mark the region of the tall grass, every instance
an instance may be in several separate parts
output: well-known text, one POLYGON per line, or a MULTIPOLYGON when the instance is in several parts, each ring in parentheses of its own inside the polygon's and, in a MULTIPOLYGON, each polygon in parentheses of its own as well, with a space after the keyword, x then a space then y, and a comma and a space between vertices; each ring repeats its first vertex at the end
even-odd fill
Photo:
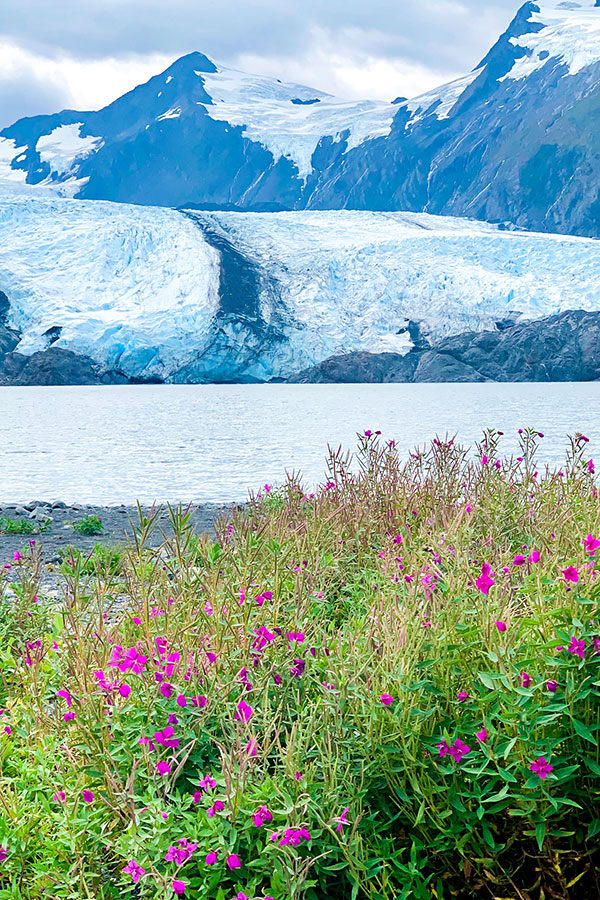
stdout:
POLYGON ((294 476, 279 488, 266 488, 217 529, 217 539, 194 534, 187 510, 171 509, 172 533, 157 550, 149 545, 157 516, 141 516, 122 558, 74 554, 63 568, 64 597, 57 603, 40 588, 39 545, 34 542, 12 564, 18 573, 16 597, 0 605, 0 898, 274 898, 278 900, 398 900, 402 898, 588 898, 600 895, 600 669, 596 553, 600 511, 586 437, 574 436, 562 471, 537 470, 540 435, 523 431, 519 458, 499 457, 499 433, 487 432, 474 455, 445 438, 403 460, 378 434, 361 434, 356 459, 331 451, 328 482, 309 496, 294 476))

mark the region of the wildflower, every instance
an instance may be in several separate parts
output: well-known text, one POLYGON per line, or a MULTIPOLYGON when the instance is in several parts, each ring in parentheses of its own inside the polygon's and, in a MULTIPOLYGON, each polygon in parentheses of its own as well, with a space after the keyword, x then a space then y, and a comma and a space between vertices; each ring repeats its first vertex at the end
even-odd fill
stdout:
POLYGON ((549 680, 551 681, 547 681, 546 686, 547 690, 551 693, 556 693, 558 686, 558 682, 557 682, 553 680, 549 680))
POLYGON ((71 707, 72 703, 72 699, 70 693, 66 690, 62 689, 57 692, 57 697, 61 697, 61 698, 65 699, 67 706, 71 707))
POLYGON ((498 620, 497 622, 496 620, 496 626, 499 632, 504 633, 502 632, 506 632, 507 628, 507 624, 502 621, 498 620))
POLYGON ((113 647, 113 652, 107 665, 116 667, 123 673, 130 669, 137 674, 141 674, 149 658, 139 653, 135 647, 131 647, 125 653, 120 646, 113 647))
POLYGON ((66 799, 66 795, 65 791, 60 791, 58 792, 53 794, 53 801, 57 803, 64 803, 66 799))
POLYGON ((7 857, 9 852, 9 848, 0 845, 0 862, 4 862, 7 857))
POLYGON ((298 658, 293 660, 293 665, 290 669, 290 674, 294 677, 298 678, 302 676, 305 666, 305 662, 302 658, 298 658))
POLYGON ((484 563, 481 570, 481 575, 476 580, 476 587, 485 595, 487 595, 490 589, 495 583, 491 576, 491 567, 489 563, 484 563))
POLYGON ((299 829, 289 828, 284 832, 284 836, 279 840, 279 844, 282 846, 288 845, 299 846, 302 841, 311 841, 311 836, 307 829, 303 827, 299 829))
POLYGON ((118 689, 119 693, 122 697, 127 698, 131 692, 131 687, 127 684, 121 684, 118 689))
POLYGON ((470 748, 459 739, 457 739, 454 743, 449 749, 449 753, 458 764, 461 761, 462 757, 470 752, 470 748))
POLYGON ((394 702, 394 698, 389 694, 382 694, 380 697, 380 701, 383 705, 388 706, 389 706, 394 702))
POLYGON ((458 702, 462 703, 468 701, 470 698, 470 694, 466 692, 462 691, 458 693, 458 702))
POLYGON ((205 708, 208 703, 208 699, 204 696, 200 696, 191 698, 192 706, 196 708, 205 708))
POLYGON ((248 723, 251 718, 253 714, 253 708, 249 705, 243 700, 238 703, 236 712, 234 717, 236 720, 240 720, 246 723, 248 723))
POLYGON ((164 698, 170 698, 173 692, 173 686, 167 682, 163 682, 160 686, 159 691, 164 698))
POLYGON ((578 655, 581 659, 585 659, 585 640, 581 639, 576 639, 575 636, 572 636, 570 645, 566 651, 574 655, 578 655))
POLYGON ((177 846, 173 845, 169 846, 164 860, 168 862, 173 861, 179 866, 191 859, 198 846, 197 843, 190 843, 187 838, 182 838, 177 841, 177 846))
POLYGON ((579 580, 579 574, 577 569, 573 566, 569 566, 564 570, 562 570, 566 583, 567 582, 577 583, 579 580))
POLYGON ((476 733, 476 739, 480 742, 482 743, 488 740, 488 734, 485 728, 478 731, 476 733))
POLYGON ((527 672, 524 671, 520 674, 522 686, 524 688, 528 688, 532 685, 532 680, 530 676, 527 672))
POLYGON ((216 863, 218 859, 218 851, 210 851, 205 858, 205 863, 208 865, 212 865, 216 863))
POLYGON ((247 744, 245 749, 247 755, 254 758, 257 754, 258 749, 258 745, 255 739, 250 739, 247 744))
POLYGON ((529 766, 529 769, 536 774, 538 774, 543 781, 547 776, 553 769, 553 766, 543 757, 540 757, 529 766))
POLYGON ((291 632, 286 635, 287 639, 291 642, 303 643, 305 640, 305 633, 297 633, 291 632))
POLYGON ((525 556, 521 555, 515 555, 514 559, 513 560, 513 565, 516 566, 521 566, 525 564, 526 560, 525 556))
POLYGON ((342 830, 344 825, 348 824, 347 821, 347 815, 350 807, 346 807, 341 814, 337 819, 338 824, 335 830, 338 832, 342 830))
POLYGON ((168 725, 161 731, 154 733, 154 739, 157 744, 166 748, 178 748, 180 741, 178 738, 173 738, 174 730, 173 725, 168 725))
POLYGON ((68 711, 63 714, 63 719, 67 722, 72 721, 75 717, 75 712, 73 711, 68 711))
POLYGON ((241 867, 242 865, 241 861, 238 855, 234 854, 230 854, 227 858, 226 862, 229 869, 234 870, 241 867))
POLYGON ((171 772, 171 767, 169 763, 165 761, 160 761, 156 763, 156 768, 159 774, 159 775, 163 776, 171 772))
POLYGON ((207 810, 207 815, 212 818, 218 812, 222 812, 225 808, 225 802, 218 800, 207 810))
POLYGON ((215 788, 217 783, 211 775, 206 775, 199 783, 199 787, 203 790, 207 792, 215 788))
POLYGON ((530 553, 530 554, 528 558, 528 561, 533 564, 534 563, 538 563, 540 560, 540 552, 536 550, 535 550, 530 553))
POLYGON ((94 795, 92 791, 86 789, 82 791, 82 797, 84 801, 84 802, 89 803, 93 802, 94 798, 94 795))
POLYGON ((265 804, 252 814, 253 823, 255 827, 259 828, 266 823, 270 823, 273 819, 273 815, 265 804))
POLYGON ((450 753, 450 747, 445 740, 435 746, 439 751, 440 758, 443 758, 450 753))
POLYGON ((178 896, 184 893, 186 889, 186 884, 181 880, 175 879, 172 884, 173 891, 178 896))
POLYGON ((295 777, 297 781, 301 780, 302 776, 303 775, 299 772, 295 772, 295 777))
POLYGON ((132 859, 121 871, 125 874, 130 874, 134 883, 138 883, 141 877, 145 874, 146 870, 140 866, 132 859))
POLYGON ((596 538, 595 539, 591 533, 581 541, 585 550, 588 555, 594 555, 596 550, 600 547, 600 539, 596 538))
POLYGON ((179 695, 178 695, 176 699, 176 703, 181 707, 186 707, 187 705, 187 701, 185 695, 181 694, 179 695))
POLYGON ((594 460, 590 459, 588 463, 588 470, 591 475, 595 474, 595 469, 594 460))

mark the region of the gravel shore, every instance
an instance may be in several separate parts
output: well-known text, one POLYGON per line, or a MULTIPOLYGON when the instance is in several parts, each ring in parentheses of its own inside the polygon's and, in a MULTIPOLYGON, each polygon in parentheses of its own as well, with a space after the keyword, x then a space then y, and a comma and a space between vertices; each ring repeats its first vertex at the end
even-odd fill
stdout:
MULTIPOLYGON (((0 519, 31 522, 36 530, 31 534, 0 534, 0 566, 11 563, 15 552, 28 545, 29 540, 34 539, 42 548, 44 565, 58 563, 66 547, 71 546, 89 552, 98 544, 113 546, 123 545, 131 540, 133 524, 139 521, 137 506, 69 506, 59 501, 33 501, 25 505, 13 504, 0 504, 0 519), (103 527, 102 532, 96 535, 80 535, 73 526, 86 516, 96 516, 101 519, 103 527)), ((196 532, 214 534, 214 523, 218 518, 231 512, 235 505, 204 504, 191 507, 192 522, 196 532)), ((169 522, 168 509, 164 506, 157 521, 157 525, 148 543, 158 546, 172 533, 169 522)), ((145 506, 141 508, 146 515, 150 512, 150 507, 145 506)))

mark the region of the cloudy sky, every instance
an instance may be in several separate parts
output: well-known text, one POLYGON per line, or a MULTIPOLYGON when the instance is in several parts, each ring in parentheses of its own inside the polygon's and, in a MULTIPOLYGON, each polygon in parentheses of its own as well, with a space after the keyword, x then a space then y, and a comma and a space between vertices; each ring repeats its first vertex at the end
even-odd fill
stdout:
POLYGON ((0 129, 20 117, 72 107, 80 109, 97 109, 169 65, 176 57, 197 49, 223 64, 306 84, 349 98, 367 97, 391 99, 399 95, 414 96, 473 68, 516 12, 520 0, 3 0, 0 21, 0 129))

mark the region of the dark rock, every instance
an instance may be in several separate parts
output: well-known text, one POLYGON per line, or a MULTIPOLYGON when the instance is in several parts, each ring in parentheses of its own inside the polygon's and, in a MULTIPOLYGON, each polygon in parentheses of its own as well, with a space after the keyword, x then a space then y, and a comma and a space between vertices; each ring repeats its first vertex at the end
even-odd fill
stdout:
POLYGON ((430 349, 412 352, 403 357, 396 354, 374 354, 359 352, 333 357, 287 380, 296 383, 416 382, 478 382, 487 381, 508 382, 531 381, 541 382, 588 381, 600 380, 600 313, 577 310, 504 328, 496 332, 466 333, 445 339, 430 349))

